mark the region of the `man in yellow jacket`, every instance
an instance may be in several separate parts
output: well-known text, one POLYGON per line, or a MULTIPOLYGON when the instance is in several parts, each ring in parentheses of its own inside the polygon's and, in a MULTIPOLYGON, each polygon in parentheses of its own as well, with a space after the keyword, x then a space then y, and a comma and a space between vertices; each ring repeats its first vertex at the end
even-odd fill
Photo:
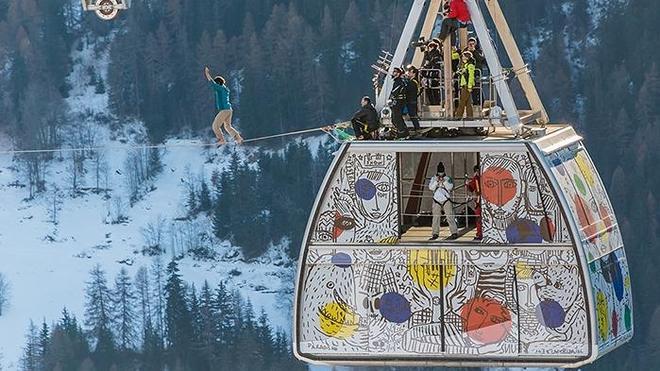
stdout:
POLYGON ((471 51, 464 51, 461 56, 461 61, 458 70, 455 72, 459 80, 460 94, 458 107, 455 113, 455 117, 459 119, 463 119, 465 113, 468 118, 472 118, 473 114, 472 91, 475 85, 475 63, 471 51))

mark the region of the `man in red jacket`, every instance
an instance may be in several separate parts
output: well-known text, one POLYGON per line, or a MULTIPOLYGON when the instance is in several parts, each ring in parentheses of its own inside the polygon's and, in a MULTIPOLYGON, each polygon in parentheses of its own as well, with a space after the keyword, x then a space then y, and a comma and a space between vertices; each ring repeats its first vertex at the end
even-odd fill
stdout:
POLYGON ((441 27, 441 32, 438 38, 443 42, 449 35, 458 30, 461 25, 467 24, 470 20, 470 15, 466 3, 462 0, 449 0, 448 12, 444 18, 441 27))

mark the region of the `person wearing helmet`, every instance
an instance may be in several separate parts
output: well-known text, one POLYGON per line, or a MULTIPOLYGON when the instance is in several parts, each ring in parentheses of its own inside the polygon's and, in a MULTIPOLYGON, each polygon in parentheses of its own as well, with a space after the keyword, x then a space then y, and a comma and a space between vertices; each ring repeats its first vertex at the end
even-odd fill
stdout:
POLYGON ((455 117, 459 119, 463 118, 465 113, 468 119, 473 117, 472 96, 472 92, 475 85, 475 67, 471 51, 466 51, 462 53, 459 67, 455 75, 458 77, 460 93, 458 106, 455 113, 455 117))
POLYGON ((462 51, 468 51, 472 53, 472 56, 475 62, 475 68, 479 69, 483 68, 486 64, 486 60, 483 52, 479 46, 477 38, 473 37, 469 37, 466 48, 462 51))

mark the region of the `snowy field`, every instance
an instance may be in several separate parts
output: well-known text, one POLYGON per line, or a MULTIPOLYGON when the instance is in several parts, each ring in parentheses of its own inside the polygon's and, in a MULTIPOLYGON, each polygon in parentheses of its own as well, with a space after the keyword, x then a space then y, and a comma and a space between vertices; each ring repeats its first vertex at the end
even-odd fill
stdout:
MULTIPOLYGON (((0 271, 10 283, 9 305, 0 318, 0 370, 16 370, 25 342, 25 335, 30 321, 51 323, 58 320, 64 306, 82 321, 84 310, 84 289, 91 269, 99 263, 106 272, 111 287, 115 274, 122 268, 126 268, 132 277, 141 266, 150 268, 154 258, 141 254, 145 245, 144 228, 161 220, 167 229, 186 216, 185 198, 189 184, 202 178, 208 183, 214 170, 224 171, 232 151, 238 151, 239 157, 248 159, 257 148, 237 148, 232 145, 220 150, 200 148, 198 141, 170 140, 162 154, 163 171, 153 181, 153 190, 131 207, 128 202, 125 160, 130 147, 143 133, 140 123, 127 123, 117 132, 95 122, 95 118, 108 112, 108 94, 94 94, 94 87, 85 85, 87 68, 92 64, 105 79, 107 66, 107 51, 95 56, 89 46, 73 55, 75 65, 69 79, 73 87, 68 103, 70 124, 92 129, 95 146, 110 148, 103 152, 104 171, 103 186, 109 192, 91 192, 96 185, 95 166, 87 159, 82 191, 74 197, 71 193, 70 153, 56 154, 47 167, 46 183, 47 191, 30 200, 23 169, 12 155, 0 153, 0 271), (120 208, 128 220, 117 225, 110 222, 120 208)), ((230 289, 237 289, 252 302, 257 312, 264 308, 273 326, 290 332, 291 294, 295 264, 286 258, 281 245, 272 247, 266 255, 254 262, 245 262, 236 247, 225 241, 211 241, 219 257, 213 261, 196 261, 188 256, 179 262, 183 279, 199 288, 206 279, 214 287, 221 281, 226 281, 230 289)), ((166 266, 173 255, 182 253, 175 245, 164 241, 165 253, 160 257, 166 266)), ((210 219, 200 216, 194 222, 197 227, 212 235, 210 219)), ((0 152, 12 149, 11 140, 0 132, 0 152)))
MULTIPOLYGON (((214 163, 204 164, 207 154, 196 148, 177 148, 163 155, 164 171, 155 181, 156 189, 132 207, 126 206, 127 222, 120 224, 108 224, 108 214, 113 207, 113 201, 93 193, 73 198, 65 194, 61 201, 57 225, 52 224, 51 200, 47 193, 27 202, 27 189, 19 187, 21 174, 12 169, 14 163, 9 155, 0 156, 0 259, 0 270, 11 284, 10 305, 0 319, 0 351, 3 355, 5 367, 11 369, 20 356, 26 330, 30 320, 51 322, 57 320, 65 306, 81 319, 83 314, 84 289, 90 271, 98 262, 107 273, 108 281, 112 282, 116 273, 124 266, 132 276, 140 266, 150 267, 153 258, 141 255, 141 251, 145 244, 142 229, 159 218, 167 221, 184 216, 184 182, 190 171, 210 175, 213 168, 223 168, 226 157, 219 156, 214 163)), ((250 298, 257 310, 262 307, 267 311, 274 326, 290 330, 290 296, 279 293, 281 289, 291 285, 292 266, 275 247, 257 262, 245 263, 228 242, 222 242, 215 248, 220 254, 233 257, 213 262, 200 262, 187 257, 180 262, 181 273, 186 281, 199 287, 206 279, 214 286, 221 281, 227 280, 230 287, 240 289, 242 294, 250 298), (240 275, 235 276, 228 273, 233 270, 241 271, 240 275)), ((116 151, 117 157, 109 156, 114 197, 120 194, 123 185, 122 170, 123 153, 116 151)), ((66 189, 65 164, 55 162, 50 166, 48 178, 56 182, 62 190, 66 189)), ((161 258, 167 264, 173 253, 168 250, 161 258)), ((1 138, 0 148, 7 148, 7 138, 1 138)))

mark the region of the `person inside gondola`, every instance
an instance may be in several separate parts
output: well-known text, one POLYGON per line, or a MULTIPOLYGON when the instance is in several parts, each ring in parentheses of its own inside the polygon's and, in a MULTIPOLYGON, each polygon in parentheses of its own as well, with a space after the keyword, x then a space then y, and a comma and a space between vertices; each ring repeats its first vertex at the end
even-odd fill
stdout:
POLYGON ((376 139, 376 134, 379 128, 379 116, 377 111, 372 102, 370 97, 366 96, 361 99, 361 107, 354 115, 351 121, 355 134, 357 140, 365 140, 376 139))
POLYGON ((483 239, 482 221, 481 202, 481 189, 480 168, 479 164, 473 167, 474 173, 472 179, 471 177, 467 185, 468 190, 473 194, 475 203, 474 213, 475 213, 476 232, 475 241, 479 241, 483 239))
POLYGON ((410 133, 403 118, 403 111, 407 104, 407 81, 405 78, 403 69, 399 67, 395 67, 393 70, 393 87, 390 96, 390 102, 392 122, 397 131, 397 139, 403 139, 409 137, 410 133))
POLYGON ((454 187, 453 179, 445 173, 445 168, 443 163, 439 162, 437 166, 437 174, 430 180, 429 189, 433 192, 432 221, 432 237, 428 240, 433 241, 439 239, 441 217, 444 212, 451 234, 446 240, 456 240, 458 237, 458 229, 451 199, 451 193, 454 187))
POLYGON ((475 67, 471 52, 466 51, 461 54, 461 61, 458 69, 455 74, 458 78, 458 82, 460 91, 458 108, 455 113, 457 119, 463 119, 465 113, 468 119, 473 118, 472 93, 475 84, 475 67))
POLYGON ((442 22, 441 27, 441 31, 438 37, 442 44, 447 37, 457 31, 461 27, 465 27, 470 21, 470 15, 466 3, 462 0, 449 0, 448 10, 446 9, 447 13, 442 22))
POLYGON ((232 123, 232 117, 233 113, 230 101, 230 90, 227 88, 225 79, 219 75, 212 79, 209 67, 205 67, 204 72, 207 79, 214 92, 216 109, 218 111, 212 124, 212 128, 216 136, 218 145, 224 145, 226 142, 222 129, 223 127, 230 134, 237 144, 243 144, 243 139, 238 131, 233 128, 232 123))

